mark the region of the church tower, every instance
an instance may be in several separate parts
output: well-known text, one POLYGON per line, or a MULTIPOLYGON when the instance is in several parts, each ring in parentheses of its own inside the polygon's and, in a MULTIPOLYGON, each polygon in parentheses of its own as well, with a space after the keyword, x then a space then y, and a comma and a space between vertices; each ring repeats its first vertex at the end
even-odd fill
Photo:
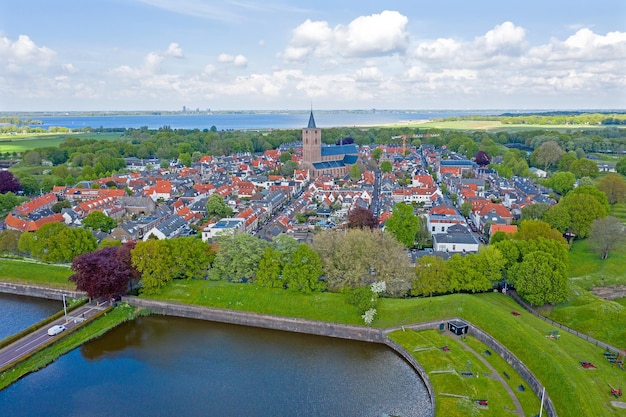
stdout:
POLYGON ((319 162, 322 160, 321 153, 322 142, 321 141, 321 129, 317 128, 315 122, 312 110, 311 111, 308 126, 302 130, 303 163, 310 163, 319 162))

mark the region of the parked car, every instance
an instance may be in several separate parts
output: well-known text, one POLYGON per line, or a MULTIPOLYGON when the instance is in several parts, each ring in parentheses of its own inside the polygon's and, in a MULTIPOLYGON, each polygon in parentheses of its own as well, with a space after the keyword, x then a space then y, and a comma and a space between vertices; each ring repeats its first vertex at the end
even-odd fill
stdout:
POLYGON ((67 329, 66 328, 66 327, 62 325, 55 325, 51 327, 47 331, 49 336, 53 336, 57 335, 67 329))

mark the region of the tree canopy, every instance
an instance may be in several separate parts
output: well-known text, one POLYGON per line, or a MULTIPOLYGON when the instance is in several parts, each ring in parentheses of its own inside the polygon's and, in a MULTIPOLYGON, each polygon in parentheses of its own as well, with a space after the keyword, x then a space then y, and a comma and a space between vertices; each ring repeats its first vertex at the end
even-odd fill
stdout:
POLYGON ((398 203, 394 206, 392 214, 389 219, 385 222, 385 230, 390 233, 400 242, 405 246, 410 248, 414 246, 416 234, 419 230, 419 219, 413 212, 413 208, 411 205, 403 203, 398 203))
POLYGON ((15 194, 22 190, 22 186, 20 182, 10 171, 4 170, 0 170, 0 194, 4 194, 8 192, 11 192, 15 194))
POLYGON ((600 255, 600 259, 604 260, 608 258, 610 251, 620 246, 626 241, 626 229, 623 223, 618 218, 611 216, 597 219, 593 221, 590 228, 589 239, 590 247, 600 255))
POLYGON ((207 217, 212 217, 223 218, 232 216, 233 211, 225 202, 222 196, 214 192, 209 198, 206 204, 207 217))
POLYGON ((357 206, 349 213, 347 227, 350 228, 372 229, 378 226, 378 222, 376 218, 371 211, 363 207, 357 206))
POLYGON ((82 221, 83 226, 93 230, 98 230, 103 232, 108 233, 117 226, 116 220, 99 211, 91 211, 82 221))

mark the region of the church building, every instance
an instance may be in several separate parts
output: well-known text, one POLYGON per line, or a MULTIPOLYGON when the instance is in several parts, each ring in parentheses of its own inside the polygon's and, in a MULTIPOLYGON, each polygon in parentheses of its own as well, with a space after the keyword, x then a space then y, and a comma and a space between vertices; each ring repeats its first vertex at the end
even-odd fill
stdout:
POLYGON ((358 150, 356 144, 336 145, 322 145, 322 130, 316 126, 313 114, 311 110, 308 126, 302 130, 302 143, 303 155, 302 168, 310 171, 312 179, 324 175, 329 175, 333 177, 343 177, 348 174, 352 165, 358 162, 358 150))

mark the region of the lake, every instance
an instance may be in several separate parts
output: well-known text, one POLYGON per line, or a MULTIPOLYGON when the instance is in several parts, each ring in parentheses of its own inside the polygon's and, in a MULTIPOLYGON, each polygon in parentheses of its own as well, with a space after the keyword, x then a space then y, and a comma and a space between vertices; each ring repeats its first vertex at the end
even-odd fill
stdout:
POLYGON ((432 411, 426 388, 420 378, 407 363, 386 346, 307 335, 163 316, 141 317, 118 327, 101 337, 63 356, 47 367, 26 377, 0 392, 0 411, 6 416, 120 416, 360 416, 382 416, 386 414, 408 417, 429 416, 432 411))
MULTIPOLYGON (((214 125, 218 130, 299 129, 306 127, 309 117, 308 113, 292 113, 231 113, 199 114, 143 115, 82 116, 70 114, 63 116, 30 116, 35 120, 41 120, 45 124, 33 126, 47 129, 52 126, 58 126, 76 129, 81 129, 87 127, 96 128, 139 128, 145 126, 152 130, 167 126, 173 129, 209 129, 214 125)), ((413 112, 407 111, 354 113, 348 112, 334 113, 314 112, 314 116, 318 127, 323 128, 343 126, 375 126, 410 121, 414 121, 465 115, 487 115, 502 113, 491 111, 429 111, 413 112)))

